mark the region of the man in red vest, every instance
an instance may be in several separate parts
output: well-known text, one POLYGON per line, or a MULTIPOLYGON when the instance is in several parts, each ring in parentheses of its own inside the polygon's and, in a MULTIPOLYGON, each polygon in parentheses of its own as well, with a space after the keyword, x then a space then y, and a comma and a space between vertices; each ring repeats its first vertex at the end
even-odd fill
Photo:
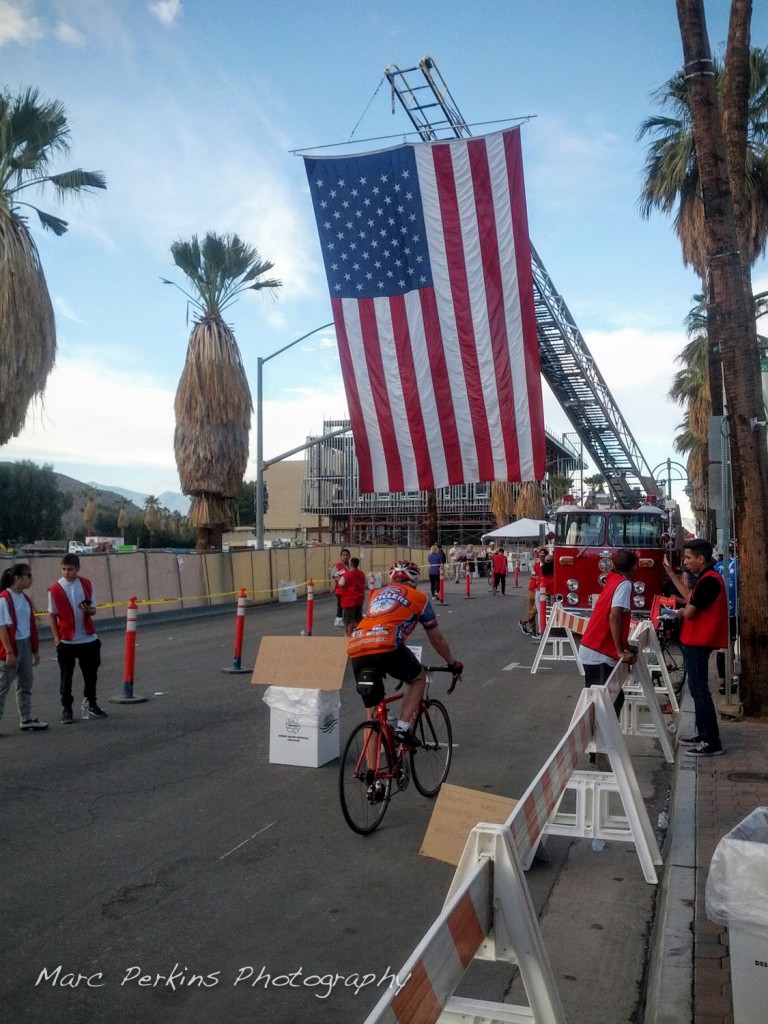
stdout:
POLYGON ((728 643, 728 606, 723 579, 713 566, 711 542, 701 539, 693 539, 685 545, 683 557, 685 568, 697 580, 691 589, 687 586, 680 575, 674 572, 665 557, 665 569, 674 586, 688 603, 675 614, 682 619, 680 637, 690 693, 695 707, 695 734, 680 738, 680 743, 690 746, 688 754, 696 756, 716 756, 723 753, 716 711, 709 686, 708 673, 709 658, 713 650, 726 647, 728 643))
POLYGON ((32 603, 25 593, 32 585, 32 576, 29 564, 17 563, 4 571, 0 580, 0 719, 2 717, 6 696, 12 682, 16 681, 16 700, 20 718, 21 731, 47 730, 48 724, 32 717, 31 693, 33 682, 33 666, 39 665, 40 659, 37 627, 32 603))
MULTIPOLYGON (((598 598, 583 637, 579 652, 579 659, 585 671, 585 686, 603 685, 619 661, 633 664, 636 660, 636 652, 628 646, 631 614, 632 575, 637 563, 636 554, 627 550, 619 550, 613 561, 614 567, 607 575, 605 585, 598 598)), ((624 694, 621 690, 613 704, 618 716, 624 703, 624 694)))
POLYGON ((84 682, 84 699, 87 703, 89 715, 94 718, 107 718, 106 714, 96 703, 96 687, 101 645, 96 633, 93 620, 96 610, 91 580, 79 576, 80 560, 76 554, 65 554, 62 559, 61 567, 62 575, 48 590, 48 608, 50 615, 50 623, 60 669, 60 691, 62 706, 62 724, 73 723, 73 703, 72 686, 75 664, 79 663, 84 682))
POLYGON ((334 623, 335 626, 344 626, 342 611, 341 598, 343 589, 339 581, 344 572, 349 568, 350 558, 350 551, 346 548, 342 548, 340 552, 340 560, 332 567, 331 574, 334 584, 334 591, 337 601, 336 617, 334 623))

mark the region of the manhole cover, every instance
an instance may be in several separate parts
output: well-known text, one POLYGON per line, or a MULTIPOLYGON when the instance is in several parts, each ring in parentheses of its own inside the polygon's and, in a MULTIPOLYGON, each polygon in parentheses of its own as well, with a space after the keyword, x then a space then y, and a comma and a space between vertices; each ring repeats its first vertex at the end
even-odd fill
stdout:
POLYGON ((727 772, 726 776, 730 781, 753 782, 768 782, 768 772, 735 771, 727 772))

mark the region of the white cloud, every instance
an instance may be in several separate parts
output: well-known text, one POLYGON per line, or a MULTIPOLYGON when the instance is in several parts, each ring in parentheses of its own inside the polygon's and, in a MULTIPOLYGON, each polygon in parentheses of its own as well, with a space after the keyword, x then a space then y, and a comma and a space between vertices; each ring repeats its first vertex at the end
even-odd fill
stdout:
POLYGON ((150 14, 154 17, 162 24, 168 27, 173 25, 182 9, 182 5, 180 0, 157 0, 157 2, 150 3, 147 8, 150 14))
POLYGON ((85 36, 78 29, 66 22, 60 21, 56 23, 55 34, 56 38, 65 45, 81 48, 85 45, 85 36))
POLYGON ((15 43, 24 45, 42 37, 43 34, 39 18, 28 15, 29 3, 24 0, 0 0, 0 47, 8 43, 15 43))

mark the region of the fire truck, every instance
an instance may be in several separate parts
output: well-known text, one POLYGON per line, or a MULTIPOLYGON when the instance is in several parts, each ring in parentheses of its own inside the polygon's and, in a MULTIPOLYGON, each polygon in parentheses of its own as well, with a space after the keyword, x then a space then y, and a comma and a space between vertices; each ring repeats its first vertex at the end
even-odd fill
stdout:
POLYGON ((648 498, 648 503, 633 509, 615 508, 586 508, 577 506, 571 496, 567 496, 555 514, 554 563, 554 598, 562 600, 565 608, 575 610, 590 610, 605 583, 608 573, 613 567, 613 558, 619 550, 626 549, 634 553, 638 560, 632 584, 632 607, 635 614, 642 616, 650 613, 654 597, 661 593, 665 575, 662 562, 670 540, 667 530, 667 514, 648 498))

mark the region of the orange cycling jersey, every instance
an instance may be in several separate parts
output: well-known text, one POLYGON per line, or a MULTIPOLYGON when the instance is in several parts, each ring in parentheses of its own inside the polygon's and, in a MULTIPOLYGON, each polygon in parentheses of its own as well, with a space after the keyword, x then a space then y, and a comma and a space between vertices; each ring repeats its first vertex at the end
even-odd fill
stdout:
POLYGON ((427 595, 412 587, 398 583, 391 583, 372 593, 367 612, 351 635, 348 644, 348 655, 353 658, 371 654, 387 653, 404 645, 407 638, 419 623, 428 631, 438 626, 437 618, 427 595))

